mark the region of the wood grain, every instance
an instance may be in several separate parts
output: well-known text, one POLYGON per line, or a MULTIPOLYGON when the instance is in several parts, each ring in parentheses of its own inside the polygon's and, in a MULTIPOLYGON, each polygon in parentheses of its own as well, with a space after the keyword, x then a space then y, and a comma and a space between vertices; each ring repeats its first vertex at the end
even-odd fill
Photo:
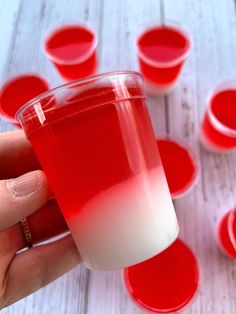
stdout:
MULTIPOLYGON (((181 199, 174 201, 181 229, 181 236, 191 247, 199 260, 201 273, 201 281, 198 294, 192 305, 184 312, 193 314, 236 314, 236 263, 223 256, 216 246, 214 235, 215 225, 219 217, 226 211, 236 205, 236 154, 222 155, 214 155, 204 150, 198 143, 199 124, 203 114, 207 95, 211 88, 221 81, 236 78, 236 13, 234 0, 177 0, 139 0, 135 1, 85 0, 56 1, 50 0, 0 0, 1 7, 0 14, 0 83, 13 75, 23 72, 37 72, 47 77, 52 87, 62 82, 53 67, 43 54, 42 45, 46 31, 63 21, 74 20, 87 22, 96 30, 99 38, 98 50, 100 63, 100 72, 127 69, 138 69, 135 47, 135 38, 142 29, 161 20, 176 20, 190 32, 193 40, 193 49, 190 57, 187 61, 180 79, 174 91, 166 97, 149 97, 148 104, 156 136, 168 133, 183 140, 193 148, 199 160, 200 173, 198 182, 193 191, 181 199)), ((70 313, 93 314, 138 314, 144 313, 134 305, 125 292, 121 271, 107 272, 89 272, 84 266, 79 266, 50 285, 3 311, 4 314, 70 313)), ((12 128, 9 124, 0 119, 0 131, 12 128)))

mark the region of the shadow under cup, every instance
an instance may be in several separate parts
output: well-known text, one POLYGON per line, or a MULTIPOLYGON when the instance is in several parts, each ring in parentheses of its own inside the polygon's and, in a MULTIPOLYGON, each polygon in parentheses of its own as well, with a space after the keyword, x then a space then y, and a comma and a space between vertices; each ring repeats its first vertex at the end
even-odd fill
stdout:
POLYGON ((102 74, 62 86, 42 95, 28 103, 19 111, 17 116, 47 176, 48 180, 57 200, 84 262, 89 268, 97 270, 105 270, 126 267, 143 261, 157 254, 167 248, 176 238, 178 234, 178 225, 156 143, 152 127, 146 106, 146 99, 143 89, 142 78, 138 73, 126 71, 102 74))

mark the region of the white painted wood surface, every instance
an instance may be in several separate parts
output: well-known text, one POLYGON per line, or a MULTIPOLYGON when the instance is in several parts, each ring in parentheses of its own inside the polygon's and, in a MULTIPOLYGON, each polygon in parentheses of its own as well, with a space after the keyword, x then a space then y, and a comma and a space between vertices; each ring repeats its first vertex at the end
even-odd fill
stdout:
MULTIPOLYGON (((192 54, 187 62, 177 87, 168 97, 149 98, 149 108, 156 134, 168 133, 183 139, 195 150, 200 162, 200 173, 199 180, 194 190, 182 199, 174 201, 181 228, 181 235, 197 255, 200 263, 201 277, 199 292, 193 304, 187 309, 185 313, 204 314, 236 314, 236 262, 228 259, 219 252, 214 239, 214 229, 217 220, 224 212, 236 205, 236 154, 225 155, 214 155, 205 151, 198 143, 199 122, 203 114, 206 96, 211 88, 220 81, 236 78, 236 13, 234 0, 114 0, 0 0, 0 84, 13 75, 23 72, 37 72, 47 77, 53 87, 62 82, 53 67, 42 53, 42 41, 46 30, 58 23, 68 20, 86 21, 97 31, 99 39, 99 49, 100 70, 105 71, 125 69, 137 69, 134 41, 137 34, 144 27, 154 23, 161 19, 178 21, 190 31, 194 42, 192 54)), ((124 289, 120 271, 108 272, 90 272, 81 265, 71 272, 34 294, 2 311, 5 314, 69 313, 92 314, 138 314, 144 313, 131 302, 124 289)), ((0 119, 0 130, 4 131, 13 128, 7 123, 0 119)))

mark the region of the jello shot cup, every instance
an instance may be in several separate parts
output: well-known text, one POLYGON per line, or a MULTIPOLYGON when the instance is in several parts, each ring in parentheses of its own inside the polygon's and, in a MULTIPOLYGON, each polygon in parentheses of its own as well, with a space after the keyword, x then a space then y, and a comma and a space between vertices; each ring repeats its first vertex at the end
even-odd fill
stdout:
POLYGON ((216 232, 216 236, 217 242, 221 250, 229 257, 236 259, 236 209, 233 209, 229 211, 222 217, 221 217, 217 225, 216 232))
POLYGON ((122 268, 145 260, 157 254, 167 248, 176 238, 178 234, 178 226, 174 209, 156 143, 150 119, 146 105, 146 99, 143 87, 142 77, 138 73, 126 71, 102 74, 74 82, 57 88, 28 103, 19 110, 17 116, 46 174, 48 181, 68 225, 83 260, 88 267, 95 270, 104 270, 122 268), (51 101, 53 97, 57 100, 51 101))
POLYGON ((1 87, 0 92, 0 115, 5 119, 14 124, 18 127, 20 127, 20 125, 15 118, 15 115, 18 109, 28 101, 37 96, 49 90, 49 86, 46 80, 42 77, 36 74, 27 73, 20 75, 14 77, 5 82, 5 84, 1 87))
POLYGON ((56 28, 45 38, 44 45, 44 51, 49 60, 52 62, 64 80, 69 82, 93 75, 97 72, 97 54, 96 50, 97 46, 97 35, 91 28, 85 25, 73 23, 73 24, 62 25, 56 28))
POLYGON ((147 92, 154 95, 161 95, 169 93, 174 87, 180 74, 185 61, 189 55, 191 48, 191 41, 189 36, 178 24, 164 23, 145 29, 138 37, 136 42, 140 71, 145 80, 145 87, 147 92))
POLYGON ((199 283, 199 267, 197 259, 191 249, 181 240, 177 239, 173 244, 160 254, 139 264, 129 267, 124 270, 124 279, 126 288, 130 296, 137 306, 138 306, 146 312, 144 313, 180 313, 190 306, 197 294, 199 283))
POLYGON ((206 110, 203 119, 201 126, 200 133, 200 140, 205 148, 213 152, 220 153, 225 153, 230 152, 236 149, 236 81, 229 81, 221 84, 214 89, 210 94, 208 98, 206 110))
POLYGON ((172 199, 176 199, 181 197, 185 195, 191 191, 197 181, 199 169, 197 157, 191 148, 182 141, 175 139, 163 135, 158 137, 157 142, 158 147, 167 181, 172 198, 172 199))

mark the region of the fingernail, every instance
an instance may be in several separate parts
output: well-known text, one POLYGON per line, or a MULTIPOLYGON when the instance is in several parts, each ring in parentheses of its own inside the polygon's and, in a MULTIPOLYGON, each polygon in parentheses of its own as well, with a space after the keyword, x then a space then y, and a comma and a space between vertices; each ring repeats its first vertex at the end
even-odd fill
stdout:
POLYGON ((10 194, 15 197, 24 197, 29 195, 38 190, 39 190, 41 181, 39 175, 37 171, 34 171, 27 173, 17 178, 7 180, 7 188, 10 194))

